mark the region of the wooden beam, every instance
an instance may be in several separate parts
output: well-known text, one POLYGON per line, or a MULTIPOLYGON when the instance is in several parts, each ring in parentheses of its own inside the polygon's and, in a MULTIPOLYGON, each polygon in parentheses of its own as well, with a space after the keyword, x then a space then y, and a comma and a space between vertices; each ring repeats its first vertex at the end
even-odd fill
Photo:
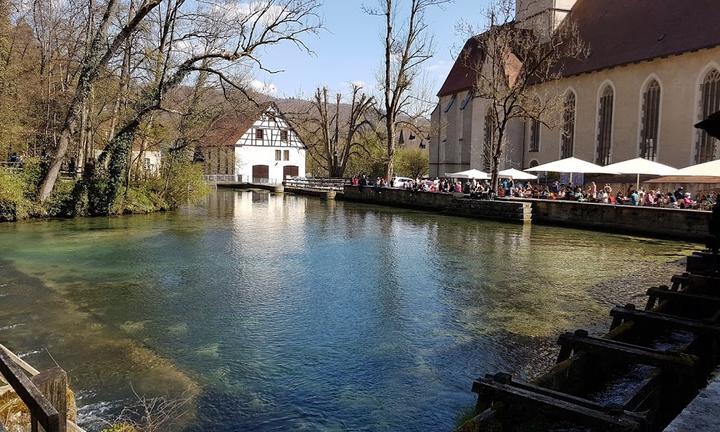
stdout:
POLYGON ((589 336, 585 331, 577 331, 573 333, 566 333, 560 336, 558 342, 563 348, 560 355, 568 357, 558 359, 558 363, 567 359, 573 351, 581 351, 624 359, 630 362, 654 366, 666 369, 682 369, 690 371, 694 368, 698 361, 698 357, 693 355, 683 353, 662 351, 613 340, 589 336))
POLYGON ((56 432, 61 431, 60 427, 60 417, 58 412, 42 394, 34 384, 30 380, 23 371, 12 359, 5 350, 0 349, 0 373, 13 388, 18 396, 25 404, 31 414, 33 428, 36 428, 35 424, 40 423, 46 432, 56 432))
POLYGON ((658 301, 671 301, 686 306, 705 307, 720 308, 720 297, 697 294, 691 294, 680 291, 672 291, 665 287, 649 288, 647 294, 649 297, 645 310, 650 310, 654 308, 658 301))
POLYGON ((57 411, 59 415, 59 425, 58 432, 65 432, 67 421, 67 398, 68 380, 67 373, 62 369, 58 367, 46 370, 31 378, 31 380, 50 403, 57 411))
POLYGON ((499 380, 492 376, 479 379, 475 382, 474 387, 481 397, 486 397, 493 400, 510 404, 518 404, 537 407, 543 412, 552 412, 564 418, 571 416, 583 424, 588 424, 599 426, 608 431, 640 431, 645 430, 645 421, 640 415, 624 411, 622 408, 613 406, 603 406, 594 402, 529 384, 503 380, 499 380))
POLYGON ((659 327, 690 331, 697 334, 709 335, 715 337, 720 337, 720 325, 709 322, 697 320, 682 318, 672 315, 644 310, 637 310, 633 308, 623 307, 616 307, 611 310, 610 315, 614 318, 613 323, 618 322, 632 321, 638 324, 647 324, 651 325, 655 328, 659 327))

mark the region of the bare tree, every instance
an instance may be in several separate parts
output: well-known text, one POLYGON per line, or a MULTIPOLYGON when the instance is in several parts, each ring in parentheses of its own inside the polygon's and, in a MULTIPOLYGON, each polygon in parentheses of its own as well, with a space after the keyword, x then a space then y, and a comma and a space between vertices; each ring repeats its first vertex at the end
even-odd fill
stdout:
POLYGON ((149 13, 160 4, 162 0, 144 0, 128 22, 119 32, 112 37, 109 36, 112 18, 116 15, 119 4, 118 0, 108 0, 104 11, 91 39, 90 46, 81 63, 81 68, 73 96, 66 113, 50 165, 40 184, 38 198, 41 202, 46 200, 53 190, 72 139, 75 133, 83 105, 87 102, 92 86, 97 80, 103 70, 149 13))
POLYGON ((428 33, 428 26, 425 19, 426 10, 449 3, 453 0, 378 0, 378 5, 374 8, 365 8, 368 14, 383 17, 385 26, 383 75, 381 83, 383 106, 384 137, 386 150, 385 176, 389 181, 393 175, 398 123, 407 108, 413 104, 413 88, 425 62, 432 58, 434 48, 432 38, 428 33), (403 15, 399 11, 409 3, 408 12, 403 15))
POLYGON ((228 88, 241 93, 252 100, 242 76, 254 68, 273 73, 278 72, 268 68, 259 58, 259 51, 278 44, 289 43, 310 52, 302 37, 318 30, 321 24, 317 14, 318 0, 266 0, 244 4, 219 2, 187 3, 183 0, 164 0, 169 2, 163 19, 159 21, 161 29, 153 54, 158 59, 160 67, 153 68, 152 78, 134 105, 133 116, 125 122, 108 144, 99 159, 101 167, 107 162, 107 182, 94 213, 106 214, 116 196, 127 169, 129 156, 135 136, 142 123, 156 111, 173 112, 165 103, 168 93, 177 88, 194 74, 206 74, 214 78, 223 90, 228 88))
POLYGON ((338 178, 344 176, 348 162, 353 157, 362 157, 369 154, 364 142, 365 131, 373 128, 373 124, 368 117, 374 113, 375 99, 364 94, 360 86, 353 84, 350 103, 348 108, 349 112, 343 108, 343 97, 341 93, 337 93, 333 104, 329 99, 327 87, 317 89, 311 104, 309 112, 303 115, 295 116, 293 123, 307 136, 309 154, 320 167, 327 172, 330 177, 338 178))
POLYGON ((539 19, 522 22, 515 22, 515 0, 496 0, 486 9, 487 29, 479 34, 472 26, 460 25, 466 34, 472 35, 469 44, 459 56, 474 75, 473 97, 488 101, 488 108, 485 118, 485 146, 482 154, 490 164, 492 187, 497 191, 499 166, 507 143, 508 126, 514 121, 532 121, 549 128, 557 127, 562 111, 562 94, 543 84, 563 77, 563 65, 566 59, 586 57, 588 51, 580 36, 576 25, 567 19, 556 29, 550 28, 545 20, 539 19))

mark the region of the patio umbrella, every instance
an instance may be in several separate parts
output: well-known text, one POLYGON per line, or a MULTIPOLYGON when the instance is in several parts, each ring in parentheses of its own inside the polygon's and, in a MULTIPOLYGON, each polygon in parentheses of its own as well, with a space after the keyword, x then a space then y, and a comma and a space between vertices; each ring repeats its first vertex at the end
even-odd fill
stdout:
POLYGON ((679 176, 697 176, 716 177, 720 177, 720 159, 688 167, 679 170, 674 173, 674 175, 679 176))
POLYGON ((454 173, 445 173, 445 177, 450 178, 475 179, 482 180, 490 179, 487 173, 480 171, 476 169, 472 169, 470 170, 454 173))
POLYGON ((610 172, 604 167, 579 159, 572 157, 568 158, 530 168, 525 170, 527 172, 544 172, 569 173, 572 182, 572 175, 576 173, 581 174, 615 174, 610 172))
POLYGON ((720 139, 720 111, 711 115, 706 119, 696 124, 695 127, 703 130, 713 137, 720 139))
POLYGON ((664 176, 675 175, 678 170, 672 167, 642 158, 632 159, 603 167, 609 172, 620 174, 635 174, 637 177, 636 190, 639 190, 640 180, 640 175, 649 175, 664 176))
POLYGON ((536 180, 538 177, 532 174, 526 173, 522 171, 515 169, 507 169, 509 170, 499 171, 499 177, 506 178, 510 178, 514 180, 536 180))

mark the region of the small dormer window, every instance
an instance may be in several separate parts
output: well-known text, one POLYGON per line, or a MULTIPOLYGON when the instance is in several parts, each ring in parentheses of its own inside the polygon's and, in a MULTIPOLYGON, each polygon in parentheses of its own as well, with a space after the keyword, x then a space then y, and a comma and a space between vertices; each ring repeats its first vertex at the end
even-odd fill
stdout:
POLYGON ((286 130, 281 130, 280 133, 280 138, 281 142, 287 142, 288 140, 288 131, 286 130))
POLYGON ((263 140, 264 138, 264 130, 262 129, 256 129, 255 132, 255 138, 258 140, 263 140))

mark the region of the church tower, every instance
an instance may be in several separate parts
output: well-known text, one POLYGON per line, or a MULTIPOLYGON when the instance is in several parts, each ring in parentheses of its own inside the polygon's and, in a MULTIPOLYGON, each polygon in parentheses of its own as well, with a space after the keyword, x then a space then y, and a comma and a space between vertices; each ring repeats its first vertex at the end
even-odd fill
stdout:
POLYGON ((516 0, 516 21, 520 23, 525 23, 529 26, 539 26, 553 30, 561 23, 573 7, 577 0, 516 0))

